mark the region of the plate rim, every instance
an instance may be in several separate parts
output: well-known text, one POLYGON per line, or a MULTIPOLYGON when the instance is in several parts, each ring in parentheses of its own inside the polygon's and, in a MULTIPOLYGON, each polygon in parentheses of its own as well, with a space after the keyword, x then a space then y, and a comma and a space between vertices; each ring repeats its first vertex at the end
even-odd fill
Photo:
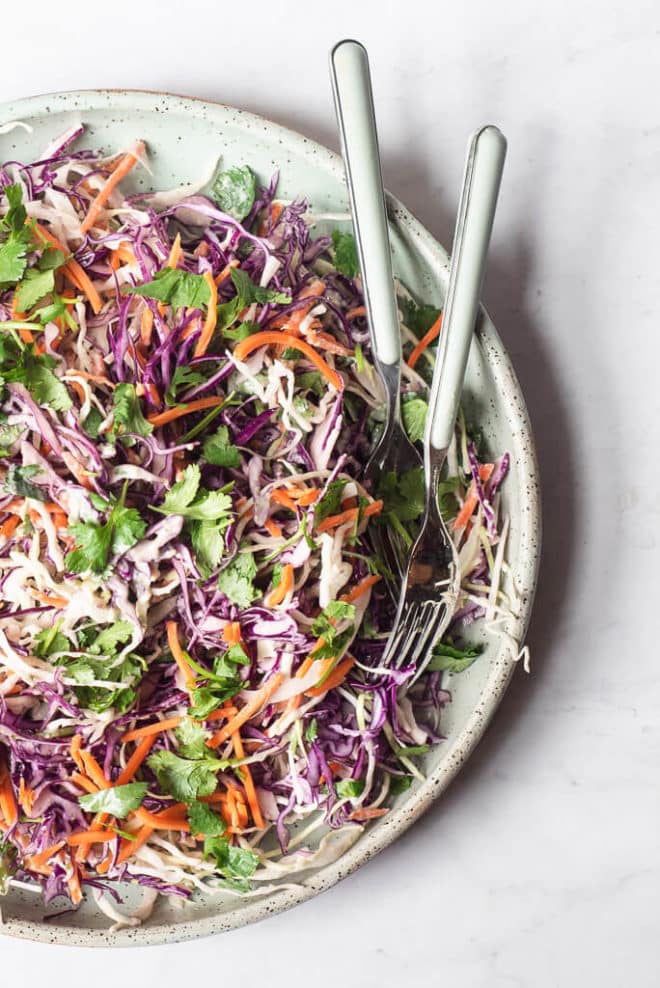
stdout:
MULTIPOLYGON (((145 946, 192 940, 248 925, 301 903, 337 884, 387 847, 424 814, 449 785, 481 739, 512 678, 517 662, 501 652, 474 708, 442 760, 416 792, 414 801, 398 807, 373 830, 367 830, 338 860, 322 867, 296 886, 256 899, 236 899, 242 907, 230 912, 184 922, 110 930, 56 926, 21 918, 0 919, 0 933, 15 938, 68 946, 107 947, 145 946)), ((538 577, 541 541, 541 499, 536 445, 524 396, 510 357, 486 309, 482 305, 476 331, 479 341, 496 357, 487 361, 495 382, 505 393, 516 396, 516 410, 510 414, 517 424, 518 464, 527 499, 521 527, 521 552, 516 577, 524 576, 525 594, 517 629, 524 640, 530 621, 538 577)), ((261 115, 216 100, 159 90, 120 88, 95 88, 44 93, 0 102, 0 125, 9 111, 35 115, 51 112, 44 101, 59 100, 55 112, 72 112, 108 108, 112 103, 100 104, 100 97, 124 99, 132 97, 145 105, 132 108, 153 111, 146 98, 160 97, 181 107, 189 102, 216 113, 222 111, 263 127, 299 147, 313 154, 322 152, 330 169, 344 181, 343 164, 340 154, 294 129, 261 115)), ((418 218, 395 196, 387 191, 388 206, 405 228, 412 228, 418 246, 438 265, 438 279, 445 282, 449 254, 418 218)))

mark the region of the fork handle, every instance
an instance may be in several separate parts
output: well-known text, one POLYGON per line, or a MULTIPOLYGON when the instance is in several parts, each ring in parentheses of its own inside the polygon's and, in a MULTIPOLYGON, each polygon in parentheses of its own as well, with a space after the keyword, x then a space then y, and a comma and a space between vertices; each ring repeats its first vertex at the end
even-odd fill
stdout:
MULTIPOLYGON (((399 367, 401 354, 400 331, 391 260, 388 228, 368 57, 363 45, 353 40, 342 40, 332 50, 330 56, 331 76, 361 272, 368 320, 376 355, 380 363, 388 367, 399 367)), ((395 393, 398 393, 398 378, 395 393)))
POLYGON ((439 453, 449 448, 454 429, 478 307, 488 249, 507 146, 506 139, 495 126, 486 126, 474 132, 469 145, 452 252, 448 287, 435 369, 431 389, 426 444, 439 453))

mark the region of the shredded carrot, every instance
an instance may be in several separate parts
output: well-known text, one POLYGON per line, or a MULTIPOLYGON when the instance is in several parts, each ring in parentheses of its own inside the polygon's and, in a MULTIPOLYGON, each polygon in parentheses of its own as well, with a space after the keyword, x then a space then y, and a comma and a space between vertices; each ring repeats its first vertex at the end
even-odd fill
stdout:
POLYGON ((142 807, 134 812, 134 816, 143 824, 156 829, 175 830, 183 832, 190 832, 190 825, 187 819, 176 815, 172 815, 173 811, 181 809, 186 810, 185 804, 177 804, 166 809, 157 814, 150 813, 142 807))
POLYGON ((82 901, 82 893, 79 870, 74 862, 72 874, 67 878, 67 884, 71 900, 74 905, 79 905, 82 901))
POLYGON ((271 592, 266 599, 266 605, 269 607, 274 607, 282 603, 289 592, 293 589, 294 579, 294 567, 290 564, 285 564, 282 569, 281 577, 280 581, 271 592))
POLYGON ((5 774, 0 785, 0 809, 7 827, 11 827, 18 821, 18 807, 12 783, 8 773, 5 768, 5 774))
POLYGON ((146 305, 142 312, 140 334, 141 345, 146 349, 150 344, 153 330, 154 320, 154 314, 152 309, 147 306, 146 305))
POLYGON ((272 537, 277 538, 281 537, 283 533, 280 525, 272 519, 268 518, 264 523, 264 526, 269 533, 272 537))
POLYGON ((340 356, 353 356, 354 352, 351 348, 341 343, 334 337, 328 333, 319 331, 312 330, 311 332, 305 334, 307 341, 315 347, 340 356))
POLYGON ((318 297, 324 294, 327 285, 322 280, 316 280, 299 293, 297 300, 308 298, 310 299, 309 303, 296 309, 291 312, 278 317, 269 324, 275 329, 286 327, 288 333, 300 336, 300 325, 304 319, 309 313, 316 303, 318 297))
MULTIPOLYGON (((336 515, 332 515, 325 518, 318 526, 317 531, 320 534, 327 531, 349 522, 353 522, 357 520, 359 516, 359 508, 351 508, 336 515)), ((378 514, 382 511, 383 505, 383 500, 377 500, 368 505, 363 512, 363 517, 370 517, 378 514)))
POLYGON ((233 259, 226 265, 215 279, 216 286, 218 286, 224 282, 230 274, 232 268, 238 267, 240 262, 236 259, 233 259))
MULTIPOLYGON (((239 771, 242 777, 244 784, 249 807, 255 824, 260 829, 264 829, 264 822, 251 773, 247 765, 239 766, 239 771)), ((245 758, 245 751, 240 734, 237 730, 232 737, 234 750, 236 757, 240 759, 245 758)))
MULTIPOLYGON (((78 262, 72 259, 63 266, 61 270, 72 284, 87 296, 95 314, 99 313, 103 305, 100 295, 87 274, 78 262)), ((40 235, 66 256, 70 253, 54 235, 40 224, 36 223, 35 228, 40 235)))
POLYGON ((197 399, 187 404, 171 408, 164 412, 148 416, 147 419, 154 427, 160 427, 182 416, 222 404, 225 399, 221 396, 209 396, 209 397, 197 399))
POLYGON ((278 487, 269 493, 270 500, 284 507, 288 508, 294 512, 297 512, 297 508, 296 504, 288 493, 278 487))
POLYGON ((298 498, 297 502, 300 507, 308 506, 316 502, 320 495, 321 491, 313 488, 307 491, 298 498))
POLYGON ((156 740, 156 735, 152 735, 143 738, 132 755, 127 762, 125 767, 117 778, 117 786, 129 783, 133 778, 138 768, 141 766, 156 740))
POLYGON ((45 593, 45 592, 34 589, 31 592, 34 598, 44 603, 61 609, 68 606, 69 602, 67 598, 56 596, 52 596, 45 593))
POLYGON ((324 360, 309 343, 287 332, 263 330, 255 333, 238 343, 234 351, 234 357, 241 362, 256 349, 269 345, 280 344, 295 348, 305 355, 317 368, 334 388, 338 391, 343 390, 343 378, 332 368, 324 360))
POLYGON ((229 718, 235 716, 238 712, 237 708, 232 706, 228 707, 226 706, 213 712, 204 719, 207 721, 214 721, 225 718, 229 718))
MULTIPOLYGON (((340 662, 321 685, 305 690, 308 696, 318 697, 335 688, 343 682, 355 661, 354 657, 348 656, 340 662)), ((319 679, 322 679, 328 669, 321 667, 319 679)), ((332 664, 334 658, 322 661, 332 664)))
POLYGON ((381 580, 381 575, 372 575, 367 577, 354 587, 346 594, 341 596, 340 600, 348 603, 352 603, 358 599, 371 589, 373 586, 381 580))
POLYGON ((368 807, 364 808, 358 808, 350 814, 349 819, 359 822, 366 821, 383 816, 389 812, 387 808, 381 808, 368 807))
POLYGON ((89 793, 95 793, 99 791, 99 787, 83 773, 73 772, 71 778, 72 781, 81 788, 86 790, 89 793))
POLYGON ((18 516, 11 516, 4 521, 0 526, 0 536, 7 540, 12 536, 15 530, 21 522, 21 518, 18 516))
POLYGON ((149 825, 144 825, 137 833, 135 840, 127 840, 123 841, 117 858, 117 863, 121 864, 129 858, 141 848, 151 836, 155 828, 149 825))
POLYGON ((111 787, 111 784, 105 776, 99 764, 91 752, 83 750, 80 753, 86 774, 100 789, 106 789, 111 787))
POLYGON ((168 643, 173 657, 181 672, 184 678, 185 685, 188 690, 192 689, 194 684, 194 676, 182 650, 179 642, 177 624, 173 621, 168 621, 166 626, 168 643))
POLYGON ((177 233, 173 243, 165 267, 174 269, 177 268, 183 253, 181 246, 181 238, 180 233, 177 233))
POLYGON ((153 724, 129 731, 122 736, 121 742, 125 743, 152 736, 177 728, 180 724, 182 719, 180 716, 170 718, 159 721, 153 724))
MULTIPOLYGON (((465 527, 468 523, 479 503, 479 500, 475 483, 473 481, 460 511, 452 524, 452 529, 457 530, 465 527)), ((494 469, 494 464, 484 464, 479 467, 479 477, 482 482, 486 482, 490 477, 494 469)))
POLYGON ((410 368, 414 368, 420 357, 428 347, 439 335, 442 324, 442 312, 438 317, 431 327, 415 346, 408 359, 407 363, 410 368))
POLYGON ((197 358, 204 355, 210 343, 217 324, 217 311, 218 293, 216 284, 213 275, 210 271, 206 271, 203 276, 210 290, 210 299, 208 304, 207 313, 203 324, 201 334, 196 344, 193 356, 197 358))
POLYGON ((70 747, 70 752, 73 760, 81 773, 85 775, 85 766, 82 760, 81 754, 82 742, 82 738, 80 734, 74 734, 72 737, 70 747))
POLYGON ((36 791, 26 786, 23 778, 21 777, 19 784, 18 802, 23 811, 29 816, 31 815, 33 806, 36 798, 36 791))
POLYGON ((214 735, 208 743, 208 747, 214 749, 226 741, 231 735, 242 727, 254 714, 258 712, 280 685, 283 679, 283 674, 279 673, 271 678, 258 692, 254 698, 249 702, 218 732, 214 735))
POLYGON ((242 639, 241 627, 238 621, 228 622, 224 627, 222 633, 222 640, 229 645, 239 644, 242 639))
POLYGON ((366 316, 366 310, 365 306, 361 305, 350 309, 346 313, 346 318, 350 320, 361 317, 366 316))
POLYGON ((26 858, 26 864, 31 871, 39 872, 47 865, 51 858, 65 846, 65 841, 60 841, 47 847, 43 850, 26 858))
POLYGON ((88 212, 81 225, 81 231, 84 235, 94 226, 104 206, 112 193, 119 183, 132 169, 139 160, 139 155, 144 152, 145 146, 143 142, 137 142, 136 152, 130 151, 123 155, 97 195, 90 205, 88 212))
POLYGON ((83 845, 98 843, 107 843, 116 839, 117 835, 115 832, 103 830, 89 830, 76 833, 69 836, 66 841, 69 846, 76 847, 83 845))

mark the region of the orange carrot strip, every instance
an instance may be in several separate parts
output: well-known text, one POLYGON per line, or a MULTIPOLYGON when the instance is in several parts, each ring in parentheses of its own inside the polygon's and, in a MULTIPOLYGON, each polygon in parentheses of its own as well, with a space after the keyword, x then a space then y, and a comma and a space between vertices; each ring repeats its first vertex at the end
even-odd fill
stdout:
POLYGON ((218 286, 224 282, 230 274, 231 269, 237 267, 240 263, 236 258, 227 264, 220 273, 215 279, 216 286, 218 286))
POLYGON ((222 640, 229 645, 239 644, 242 640, 241 627, 239 622, 235 621, 236 622, 227 622, 222 631, 222 640))
POLYGON ((290 495, 283 490, 276 488, 269 493, 270 500, 284 507, 286 507, 295 512, 297 511, 296 505, 290 495))
POLYGON ((300 496, 297 502, 299 506, 309 506, 317 501, 321 492, 316 489, 310 489, 300 496))
POLYGON ((13 533, 20 523, 21 522, 21 518, 17 516, 11 516, 0 525, 0 536, 6 539, 10 538, 13 533))
POLYGON ((283 568, 280 581, 267 597, 266 604, 269 607, 274 607, 282 603, 288 593, 293 589, 294 577, 294 567, 290 564, 285 564, 283 568))
POLYGON ((61 608, 68 606, 69 600, 62 597, 49 595, 44 592, 34 589, 32 591, 32 596, 36 599, 46 604, 61 608))
POLYGON ((264 522, 264 526, 271 536, 277 538, 282 536, 282 527, 273 520, 269 518, 264 522))
POLYGON ((373 575, 367 577, 349 591, 348 593, 341 596, 340 600, 348 603, 352 603, 359 598, 381 580, 381 575, 373 575))
POLYGON ((84 845, 98 843, 107 843, 117 839, 117 834, 111 831, 101 830, 90 830, 76 833, 69 836, 66 841, 69 846, 74 847, 78 847, 84 845))
POLYGON ((203 325, 201 334, 196 344, 193 356, 200 357, 204 355, 210 343, 217 324, 217 309, 218 293, 216 284, 211 271, 206 271, 203 276, 210 290, 210 300, 208 305, 207 312, 203 325))
POLYGON ((279 344, 295 348, 305 355, 317 368, 334 388, 338 391, 343 390, 343 379, 313 348, 309 343, 287 332, 271 331, 265 330, 253 334, 240 342, 234 349, 234 355, 237 360, 242 361, 256 349, 268 345, 279 344))
POLYGON ((84 774, 76 772, 74 772, 71 777, 72 781, 81 788, 86 790, 89 793, 95 793, 99 791, 99 787, 84 774))
POLYGON ((85 775, 85 767, 81 757, 82 737, 78 734, 74 734, 71 739, 70 750, 71 755, 80 772, 85 775))
POLYGON ((316 299, 324 293, 326 286, 323 281, 317 280, 307 287, 298 295, 297 299, 309 298, 310 302, 307 305, 299 307, 290 313, 280 316, 271 323, 272 328, 278 329, 286 326, 288 331, 294 334, 300 335, 300 325, 309 312, 316 303, 316 299))
POLYGON ((415 346, 408 359, 407 363, 410 368, 414 368, 419 359, 423 353, 428 347, 439 335, 442 324, 442 312, 438 317, 431 327, 415 346))
POLYGON ((140 739, 150 737, 166 731, 174 729, 180 725, 182 718, 178 716, 159 721, 153 724, 132 730, 124 734, 121 739, 121 743, 126 743, 140 739))
POLYGON ((258 692, 256 696, 241 709, 239 713, 235 716, 218 732, 214 735, 208 743, 208 747, 214 749, 226 741, 234 732, 238 730, 263 707, 271 695, 276 691, 283 679, 283 674, 279 673, 271 678, 258 692))
POLYGON ((148 416, 147 419, 155 428, 166 424, 182 416, 219 405, 225 400, 222 396, 209 396, 209 397, 197 399, 187 404, 171 408, 164 412, 148 416))
POLYGON ((8 775, 0 785, 0 809, 7 827, 11 827, 17 822, 19 814, 16 799, 11 781, 8 775))
POLYGON ((177 268, 183 253, 181 246, 181 236, 178 232, 173 243, 165 267, 174 269, 177 268))
MULTIPOLYGON (((71 283, 87 296, 95 314, 99 313, 103 305, 100 295, 87 274, 78 262, 71 259, 61 269, 71 283)), ((70 252, 52 233, 37 222, 34 227, 38 234, 67 256, 70 252)))
POLYGON ((54 855, 64 847, 65 841, 58 841, 58 842, 33 855, 26 858, 26 862, 30 870, 38 871, 46 865, 54 855))
POLYGON ((99 764, 91 752, 81 750, 81 756, 86 774, 101 789, 111 788, 111 784, 104 774, 99 764))
POLYGON ((154 314, 152 309, 147 306, 142 311, 140 335, 141 342, 144 348, 146 348, 150 345, 154 322, 154 314))
POLYGON ((23 778, 21 777, 19 785, 19 791, 18 798, 19 804, 28 817, 31 813, 36 797, 36 791, 26 786, 23 778))
POLYGON ((383 816, 389 812, 387 808, 378 808, 369 807, 365 808, 358 808, 350 814, 349 819, 359 822, 366 821, 383 816))
MULTIPOLYGON (((337 527, 350 521, 356 521, 359 516, 359 508, 351 508, 336 515, 329 516, 320 523, 317 529, 319 534, 337 527)), ((383 500, 377 500, 368 505, 363 512, 363 517, 370 517, 378 514, 382 511, 383 505, 383 500)))
POLYGON ((74 905, 79 905, 82 900, 82 890, 80 880, 80 876, 79 869, 74 862, 72 874, 68 877, 67 884, 71 900, 74 905))
POLYGON ((131 151, 124 154, 115 168, 91 204, 87 214, 81 225, 81 231, 84 235, 94 226, 104 206, 112 193, 121 180, 128 174, 139 160, 139 154, 145 150, 144 142, 138 142, 136 149, 137 153, 131 151))
MULTIPOLYGON (((306 694, 314 697, 321 696, 330 690, 334 689, 343 682, 355 661, 354 657, 348 656, 341 661, 323 683, 319 686, 313 687, 307 690, 306 694)), ((319 679, 322 679, 326 670, 322 668, 319 679)), ((332 663, 333 659, 323 661, 332 663)))
MULTIPOLYGON (((469 521, 477 507, 479 502, 476 486, 473 481, 460 511, 452 524, 452 529, 455 530, 465 527, 469 521)), ((484 482, 490 478, 494 468, 494 464, 482 464, 479 469, 480 480, 484 482)))
POLYGON ((158 814, 151 814, 142 807, 135 811, 135 816, 142 823, 155 829, 177 830, 183 832, 190 832, 190 825, 187 819, 180 818, 176 816, 170 816, 172 810, 181 807, 185 810, 185 804, 177 804, 177 806, 169 808, 158 814))
POLYGON ((186 688, 190 689, 194 683, 194 676, 191 669, 186 660, 179 642, 177 624, 173 621, 168 621, 166 626, 168 643, 174 659, 184 677, 186 688))
MULTIPOLYGON (((239 771, 242 777, 244 784, 249 807, 255 824, 260 829, 264 829, 264 822, 251 773, 248 765, 239 766, 239 771)), ((233 740, 234 750, 236 757, 241 759, 245 757, 245 753, 243 743, 239 732, 237 731, 233 736, 233 740)))
POLYGON ((237 708, 233 707, 224 707, 217 710, 208 715, 205 719, 207 721, 214 721, 225 718, 229 718, 235 716, 238 712, 237 708))
POLYGON ((129 783, 133 778, 137 770, 143 762, 148 754, 156 739, 156 735, 152 735, 143 738, 133 754, 127 762, 125 767, 117 778, 116 785, 123 785, 129 783))
POLYGON ((346 312, 346 318, 350 320, 359 317, 366 316, 366 310, 365 306, 361 305, 362 306, 357 306, 351 309, 346 312))
POLYGON ((117 863, 121 864, 129 858, 144 845, 156 828, 152 827, 148 825, 144 825, 138 832, 136 836, 136 840, 127 840, 123 841, 117 859, 117 863))

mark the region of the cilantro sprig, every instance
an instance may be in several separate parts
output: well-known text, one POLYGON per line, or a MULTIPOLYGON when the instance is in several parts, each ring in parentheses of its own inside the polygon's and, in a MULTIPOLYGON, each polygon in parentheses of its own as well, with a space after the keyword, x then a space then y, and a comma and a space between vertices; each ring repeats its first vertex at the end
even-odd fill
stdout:
POLYGON ((126 508, 125 501, 128 484, 126 481, 120 498, 112 505, 105 523, 76 523, 69 526, 69 532, 73 536, 76 547, 66 555, 65 561, 68 571, 74 573, 81 573, 89 570, 97 574, 104 573, 111 557, 127 551, 143 537, 147 527, 137 508, 126 508))

